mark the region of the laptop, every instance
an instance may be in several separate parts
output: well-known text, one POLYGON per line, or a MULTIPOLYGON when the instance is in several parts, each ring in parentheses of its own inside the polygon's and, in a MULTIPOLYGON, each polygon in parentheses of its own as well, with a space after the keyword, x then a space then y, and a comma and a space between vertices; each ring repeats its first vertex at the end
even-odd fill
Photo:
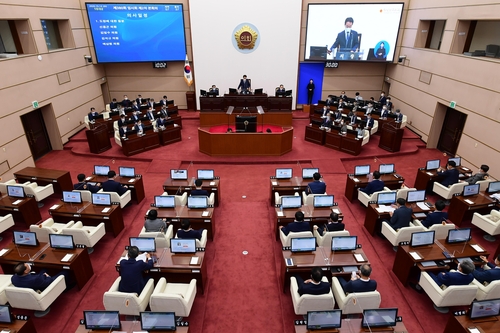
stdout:
POLYGON ((128 177, 130 178, 135 177, 135 168, 133 167, 128 167, 120 166, 119 169, 119 176, 122 177, 128 177))
POLYGON ((158 331, 176 331, 176 320, 174 312, 140 312, 141 320, 141 330, 151 332, 158 331))
POLYGON ((204 209, 208 208, 208 197, 204 196, 191 196, 187 197, 187 207, 190 209, 204 209))
POLYGON ((334 236, 336 237, 332 237, 332 241, 331 248, 332 251, 351 251, 356 250, 357 246, 357 236, 334 236))
POLYGON ((85 328, 88 330, 103 330, 107 331, 114 330, 121 330, 121 324, 119 315, 119 311, 99 311, 95 310, 93 311, 84 311, 84 316, 85 328))
POLYGON ((64 203, 70 203, 81 204, 82 202, 82 196, 80 192, 67 191, 63 191, 63 199, 62 199, 64 203))
POLYGON ((316 250, 316 238, 314 237, 300 237, 298 238, 291 238, 291 251, 292 253, 305 252, 311 252, 316 250))
POLYGON ((171 195, 167 195, 169 196, 156 196, 154 197, 155 203, 155 207, 160 208, 175 208, 175 196, 171 195))
POLYGON ((500 191, 500 181, 493 181, 488 184, 487 193, 495 193, 500 191))
POLYGON ((96 175, 103 176, 107 176, 109 171, 110 171, 110 167, 109 166, 101 165, 95 165, 94 168, 94 174, 96 175))
POLYGON ((155 238, 153 237, 130 237, 129 240, 130 246, 137 246, 140 252, 156 252, 156 247, 155 238))
POLYGON ((302 178, 305 179, 312 179, 315 172, 319 173, 319 168, 303 168, 302 171, 302 178))
POLYGON ((13 235, 14 239, 13 240, 15 244, 15 245, 26 246, 38 246, 38 241, 36 235, 37 234, 33 232, 13 231, 13 235))
POLYGON ((316 208, 328 208, 333 206, 334 204, 334 195, 315 195, 313 198, 313 207, 316 208))
POLYGON ((380 328, 385 327, 389 328, 396 325, 396 321, 398 309, 396 308, 381 308, 377 309, 367 309, 363 311, 362 324, 362 328, 380 328))
POLYGON ((51 248, 56 249, 68 250, 72 250, 75 249, 75 246, 72 235, 58 234, 49 234, 49 239, 51 248))
POLYGON ((361 176, 366 175, 370 173, 370 165, 358 165, 360 166, 355 166, 354 176, 361 176))
POLYGON ((173 180, 186 180, 188 179, 188 175, 187 170, 183 169, 171 169, 170 172, 170 178, 173 180))
POLYGON ((14 318, 11 313, 11 310, 9 305, 0 305, 0 323, 7 324, 13 323, 14 319, 14 318))
POLYGON ((342 320, 342 310, 330 310, 326 311, 307 311, 307 329, 312 331, 315 330, 327 330, 331 329, 340 328, 342 320))
POLYGON ((196 239, 189 239, 171 238, 170 241, 170 249, 171 253, 177 254, 196 253, 196 239))
POLYGON ((275 175, 276 179, 288 179, 292 178, 292 168, 277 168, 276 171, 275 175))

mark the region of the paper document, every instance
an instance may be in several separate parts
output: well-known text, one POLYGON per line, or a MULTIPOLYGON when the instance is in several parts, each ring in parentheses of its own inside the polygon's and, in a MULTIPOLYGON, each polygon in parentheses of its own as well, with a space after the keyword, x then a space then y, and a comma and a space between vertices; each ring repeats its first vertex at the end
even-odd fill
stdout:
POLYGON ((358 178, 354 178, 352 179, 356 182, 359 182, 359 179, 358 178))
POLYGON ((66 254, 61 260, 61 262, 66 262, 70 261, 73 256, 73 254, 66 254))
POLYGON ((277 186, 278 184, 278 182, 274 181, 272 183, 273 186, 277 186))
POLYGON ((333 212, 337 214, 341 214, 340 213, 339 209, 332 209, 332 213, 333 212))
POLYGON ((280 211, 278 211, 277 214, 278 217, 283 217, 284 215, 284 213, 280 211))
POLYGON ((23 201, 21 200, 17 200, 12 203, 13 205, 17 205, 23 201))
POLYGON ((475 244, 473 245, 471 245, 472 248, 478 252, 484 252, 484 248, 483 250, 479 245, 475 244))
POLYGON ((51 206, 50 209, 53 210, 57 209, 57 208, 60 206, 56 204, 56 205, 51 206))
POLYGON ((431 209, 423 202, 417 202, 417 205, 420 209, 426 211, 431 209))
POLYGON ((425 262, 421 262, 420 264, 425 267, 435 266, 437 265, 435 261, 423 261, 425 262))
POLYGON ((135 182, 135 178, 131 179, 127 182, 131 183, 135 182))
POLYGON ((0 256, 3 256, 7 251, 8 253, 8 249, 2 249, 0 252, 0 256))
POLYGON ((92 177, 86 177, 87 182, 88 181, 92 179, 92 177))
POLYGON ((468 328, 469 332, 472 333, 482 333, 476 328, 468 328))
POLYGON ((496 193, 494 194, 493 194, 489 197, 496 199, 496 200, 500 200, 500 193, 496 193))
POLYGON ((354 256, 357 262, 362 262, 366 261, 362 255, 362 254, 357 253, 355 254, 354 255, 354 256))
POLYGON ((109 208, 104 208, 102 211, 102 213, 106 213, 111 209, 109 208))
POLYGON ((203 217, 205 217, 209 216, 209 212, 208 211, 204 211, 202 214, 203 217))
POLYGON ((472 205, 473 204, 475 203, 468 199, 463 200, 467 203, 472 205))
POLYGON ((190 261, 190 265, 197 265, 199 260, 199 257, 192 257, 190 261))
POLYGON ((211 181, 210 184, 210 186, 215 186, 216 183, 213 181, 211 181))
POLYGON ((409 252, 409 253, 415 260, 419 260, 422 259, 417 252, 409 252))
POLYGON ((388 212, 392 212, 396 209, 395 208, 389 205, 380 205, 378 206, 380 207, 376 208, 377 212, 381 213, 388 212))

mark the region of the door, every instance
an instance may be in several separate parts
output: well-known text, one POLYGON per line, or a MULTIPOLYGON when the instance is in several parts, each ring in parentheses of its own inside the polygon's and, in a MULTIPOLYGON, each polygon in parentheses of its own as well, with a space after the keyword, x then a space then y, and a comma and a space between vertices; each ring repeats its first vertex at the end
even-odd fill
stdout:
POLYGON ((456 154, 458 147, 465 123, 467 115, 454 109, 447 108, 445 117, 438 144, 437 148, 441 151, 445 152, 453 156, 456 154))
POLYGON ((52 150, 50 142, 45 125, 44 120, 42 116, 41 109, 37 109, 33 111, 21 116, 21 119, 25 133, 33 158, 35 161, 43 156, 52 150))

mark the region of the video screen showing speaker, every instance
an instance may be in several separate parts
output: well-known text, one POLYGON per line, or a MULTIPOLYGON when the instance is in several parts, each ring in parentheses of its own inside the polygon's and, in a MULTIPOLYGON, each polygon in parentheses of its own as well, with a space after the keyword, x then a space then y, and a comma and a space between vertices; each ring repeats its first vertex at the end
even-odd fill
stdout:
POLYGON ((235 125, 236 123, 236 132, 246 132, 255 133, 257 130, 257 117, 255 116, 238 116, 234 119, 236 120, 235 125))

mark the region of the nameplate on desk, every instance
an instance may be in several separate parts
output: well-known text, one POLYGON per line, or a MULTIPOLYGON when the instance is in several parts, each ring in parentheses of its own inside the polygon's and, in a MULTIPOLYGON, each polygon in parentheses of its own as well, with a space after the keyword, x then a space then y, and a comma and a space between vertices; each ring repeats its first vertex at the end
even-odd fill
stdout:
POLYGON ((199 257, 195 257, 197 256, 193 257, 192 257, 189 264, 192 265, 198 265, 199 263, 199 257))
POLYGON ((127 182, 131 183, 135 182, 135 179, 131 179, 127 182))
POLYGON ((104 216, 101 218, 105 219, 109 219, 109 216, 104 216))
POLYGON ((217 188, 213 188, 210 190, 214 191, 217 191, 217 188))
POLYGON ((79 214, 75 214, 72 216, 77 217, 81 217, 81 215, 79 214))
POLYGON ((191 188, 189 187, 185 187, 185 190, 191 190, 191 188))
POLYGON ((23 201, 19 199, 20 200, 17 200, 12 203, 13 205, 17 205, 23 201))
POLYGON ((470 169, 465 167, 462 167, 462 169, 466 171, 470 171, 470 169))
POLYGON ((38 178, 36 177, 31 177, 32 180, 36 180, 38 178))
POLYGON ((100 212, 105 213, 106 213, 110 211, 110 209, 111 208, 107 207, 105 208, 100 212))
POLYGON ((206 219, 204 220, 203 221, 203 222, 208 223, 212 222, 211 221, 210 219, 206 219))
POLYGON ((57 183, 57 179, 53 179, 52 181, 53 183, 57 183))
POLYGON ((285 216, 283 212, 282 211, 278 211, 277 214, 278 217, 284 217, 285 216))
POLYGON ((341 214, 340 213, 339 209, 332 209, 332 212, 337 214, 341 214))
POLYGON ((475 250, 477 251, 475 252, 484 252, 484 248, 483 250, 478 244, 475 244, 470 246, 475 250))
POLYGON ((54 210, 60 207, 59 206, 59 205, 56 204, 54 205, 49 208, 50 210, 54 210))
POLYGON ((357 254, 354 254, 354 256, 357 262, 362 262, 366 261, 363 256, 363 255, 359 253, 355 253, 357 254))
POLYGON ((0 252, 0 256, 3 256, 5 254, 10 250, 8 249, 2 249, 0 252))
POLYGON ((432 176, 433 176, 433 173, 429 172, 426 172, 427 175, 432 176))
POLYGON ((13 211, 19 211, 19 209, 17 208, 13 208, 13 211))
POLYGON ((210 184, 210 186, 215 186, 216 183, 213 181, 211 181, 210 184))
POLYGON ((200 270, 193 270, 190 272, 195 273, 200 273, 200 270))
POLYGON ((202 214, 203 217, 205 217, 209 216, 209 211, 204 211, 202 214))
POLYGON ((150 269, 151 272, 157 272, 161 271, 157 268, 153 268, 155 269, 150 269))
POLYGON ((475 203, 471 201, 472 200, 466 199, 464 201, 469 204, 471 205, 475 203))
MULTIPOLYGON (((75 254, 66 254, 61 260, 61 262, 67 262, 71 260, 74 255, 75 254)), ((69 270, 69 267, 68 268, 69 270)))
POLYGON ((413 259, 417 260, 421 260, 422 259, 418 253, 416 252, 409 252, 409 253, 413 258, 413 259))
POLYGON ((357 178, 353 178, 353 181, 355 182, 359 182, 361 181, 357 178))
POLYGON ((278 184, 278 182, 274 181, 272 183, 273 186, 277 186, 278 184))
POLYGON ((86 177, 87 182, 88 181, 92 179, 92 177, 86 177))

